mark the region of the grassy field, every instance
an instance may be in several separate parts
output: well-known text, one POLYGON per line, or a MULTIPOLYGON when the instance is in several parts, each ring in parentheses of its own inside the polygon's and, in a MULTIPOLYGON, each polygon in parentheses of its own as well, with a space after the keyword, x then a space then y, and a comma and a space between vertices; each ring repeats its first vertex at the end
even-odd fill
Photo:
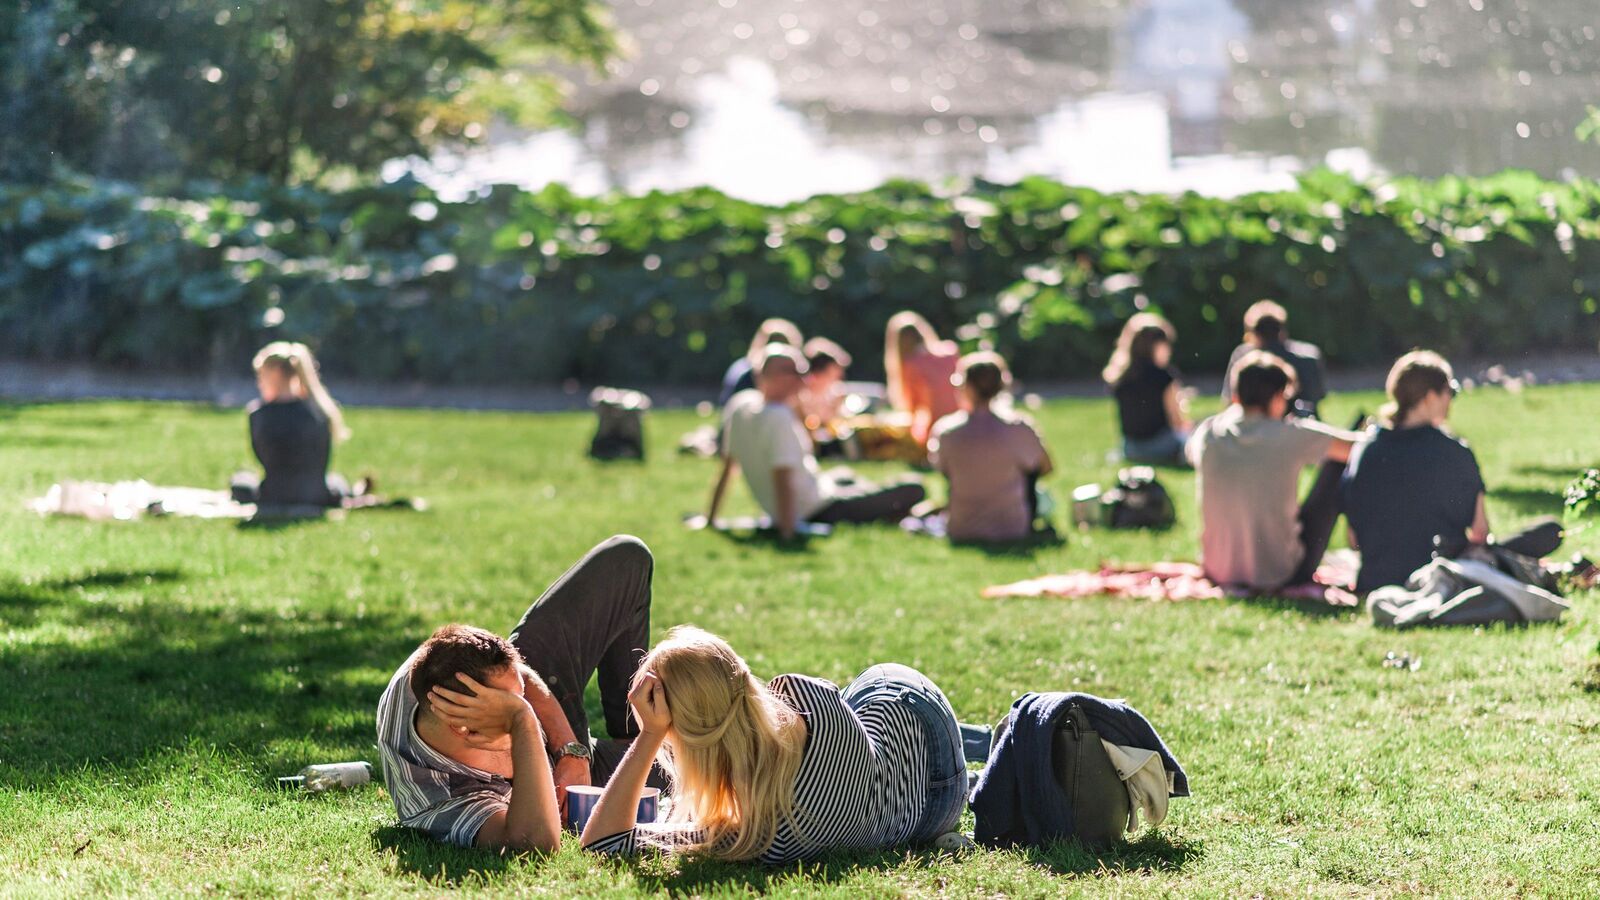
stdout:
MULTIPOLYGON (((266 531, 196 520, 106 524, 36 518, 21 505, 60 478, 146 478, 156 483, 218 485, 250 460, 241 413, 174 404, 99 403, 0 407, 0 892, 8 895, 513 893, 550 895, 749 894, 1060 896, 1065 895, 1600 895, 1600 687, 1596 596, 1580 595, 1562 625, 1396 634, 1375 630, 1364 617, 1269 602, 982 601, 982 586, 1114 559, 1194 558, 1193 533, 1073 535, 1064 546, 999 556, 872 527, 841 532, 800 549, 683 530, 678 517, 704 505, 712 465, 671 452, 692 413, 653 414, 649 463, 598 465, 583 459, 589 417, 356 410, 336 467, 352 476, 373 470, 389 492, 427 496, 431 512, 375 513, 266 531), (689 621, 726 635, 764 676, 797 670, 843 681, 872 661, 904 661, 929 673, 968 720, 995 720, 1021 691, 1074 689, 1127 698, 1156 723, 1187 769, 1195 796, 1175 802, 1168 823, 1119 850, 855 855, 790 869, 590 859, 570 842, 554 857, 509 857, 437 847, 399 828, 380 785, 331 797, 276 793, 270 781, 309 763, 376 758, 372 708, 391 671, 433 627, 454 620, 508 630, 531 600, 590 545, 617 531, 641 535, 658 556, 654 630, 689 621), (1390 649, 1423 656, 1414 673, 1382 667, 1390 649)), ((1600 386, 1466 394, 1455 426, 1475 444, 1491 487, 1491 518, 1504 525, 1559 510, 1561 488, 1579 467, 1599 462, 1600 386)), ((1112 410, 1103 401, 1057 401, 1040 412, 1058 463, 1056 491, 1111 476, 1112 410)), ((1167 475, 1184 523, 1194 522, 1191 478, 1167 475)), ((1330 403, 1333 421, 1378 400, 1356 395, 1330 403)), ((1577 534, 1565 549, 1600 553, 1600 536, 1577 534)))

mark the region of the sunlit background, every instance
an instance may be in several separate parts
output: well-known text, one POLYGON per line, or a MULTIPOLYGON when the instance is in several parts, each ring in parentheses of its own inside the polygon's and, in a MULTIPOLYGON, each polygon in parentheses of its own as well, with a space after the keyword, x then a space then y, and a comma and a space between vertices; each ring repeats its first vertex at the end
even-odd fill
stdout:
POLYGON ((1232 194, 1293 186, 1295 173, 1318 165, 1358 174, 1481 175, 1516 166, 1553 178, 1600 175, 1600 145, 1574 139, 1589 103, 1600 102, 1600 10, 1592 0, 934 0, 923 2, 794 0, 618 0, 610 6, 626 52, 600 73, 572 72, 571 128, 539 131, 494 126, 483 147, 389 165, 390 178, 409 168, 451 196, 494 182, 534 187, 561 181, 584 193, 712 186, 744 199, 779 203, 816 193, 865 190, 893 177, 975 176, 1004 182, 1034 173, 1097 188, 1232 194))

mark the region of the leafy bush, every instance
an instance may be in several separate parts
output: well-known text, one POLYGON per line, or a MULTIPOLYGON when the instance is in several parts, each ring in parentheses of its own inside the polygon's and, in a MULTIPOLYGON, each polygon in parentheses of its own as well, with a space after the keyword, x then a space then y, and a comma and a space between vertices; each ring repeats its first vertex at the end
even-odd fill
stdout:
POLYGON ((1583 472, 1566 487, 1564 497, 1565 516, 1570 522, 1584 517, 1600 514, 1600 470, 1588 469, 1583 472))
POLYGON ((899 181, 859 195, 821 196, 778 208, 746 203, 708 189, 590 198, 554 186, 534 193, 501 186, 461 203, 445 203, 411 181, 335 192, 266 183, 193 184, 180 196, 151 196, 128 184, 61 179, 44 185, 0 185, 0 350, 14 355, 190 370, 240 367, 256 345, 279 335, 312 342, 331 371, 374 378, 464 382, 546 382, 571 377, 636 384, 714 381, 764 316, 783 315, 858 354, 857 375, 878 374, 882 324, 899 308, 915 308, 970 345, 990 341, 1029 378, 1082 376, 1102 366, 1120 322, 1138 308, 1160 309, 1180 330, 1180 362, 1191 369, 1220 368, 1238 337, 1243 308, 1260 297, 1275 297, 1291 310, 1293 328, 1342 363, 1380 363, 1416 344, 1456 353, 1594 346, 1600 279, 1600 188, 1591 182, 1553 183, 1516 171, 1485 179, 1404 180, 1380 187, 1322 171, 1304 178, 1298 191, 1233 198, 1100 193, 1042 179, 945 191, 899 181))

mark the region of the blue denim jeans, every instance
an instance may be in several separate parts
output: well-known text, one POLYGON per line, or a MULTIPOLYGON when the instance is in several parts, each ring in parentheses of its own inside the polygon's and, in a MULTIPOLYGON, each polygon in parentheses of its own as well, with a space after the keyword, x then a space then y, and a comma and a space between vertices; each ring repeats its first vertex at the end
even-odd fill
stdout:
POLYGON ((1185 446, 1187 435, 1180 433, 1169 427, 1155 435, 1144 439, 1123 438, 1123 457, 1130 463, 1186 465, 1185 446))
POLYGON ((907 666, 892 663, 872 666, 842 691, 844 701, 853 708, 875 701, 888 700, 905 704, 923 724, 929 753, 928 791, 925 805, 911 836, 913 843, 927 843, 957 828, 966 801, 967 785, 964 739, 951 705, 939 688, 919 672, 907 666))

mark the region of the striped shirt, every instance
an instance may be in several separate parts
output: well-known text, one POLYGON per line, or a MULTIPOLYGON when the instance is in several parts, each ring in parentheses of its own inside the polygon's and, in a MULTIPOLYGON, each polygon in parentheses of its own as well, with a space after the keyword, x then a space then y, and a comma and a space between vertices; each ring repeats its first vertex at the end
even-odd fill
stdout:
POLYGON ((394 675, 379 702, 377 713, 377 735, 386 786, 395 804, 400 824, 426 832, 437 840, 466 847, 472 846, 479 829, 491 815, 508 807, 512 785, 506 778, 463 764, 441 754, 423 741, 416 731, 415 721, 418 705, 410 689, 409 678, 412 661, 409 657, 394 675))
MULTIPOLYGON (((806 718, 808 734, 794 788, 794 824, 780 819, 772 844, 757 857, 762 863, 785 864, 839 849, 876 849, 908 843, 925 808, 929 785, 929 752, 924 728, 916 713, 905 704, 886 698, 851 707, 834 684, 808 676, 782 675, 769 682, 773 692, 806 718)), ((698 833, 668 824, 646 825, 592 842, 588 850, 629 856, 643 847, 669 848, 698 841, 698 833)))

